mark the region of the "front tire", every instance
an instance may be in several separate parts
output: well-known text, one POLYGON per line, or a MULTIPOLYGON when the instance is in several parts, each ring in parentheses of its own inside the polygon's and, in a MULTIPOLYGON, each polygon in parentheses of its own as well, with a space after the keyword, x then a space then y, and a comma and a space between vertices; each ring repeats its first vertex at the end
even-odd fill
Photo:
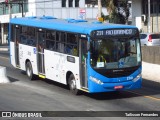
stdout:
POLYGON ((76 85, 76 81, 75 78, 73 74, 71 74, 68 80, 69 86, 69 88, 72 94, 77 95, 81 92, 77 89, 76 85))
POLYGON ((30 62, 27 62, 26 65, 26 73, 29 79, 32 80, 34 79, 34 76, 32 66, 30 62))

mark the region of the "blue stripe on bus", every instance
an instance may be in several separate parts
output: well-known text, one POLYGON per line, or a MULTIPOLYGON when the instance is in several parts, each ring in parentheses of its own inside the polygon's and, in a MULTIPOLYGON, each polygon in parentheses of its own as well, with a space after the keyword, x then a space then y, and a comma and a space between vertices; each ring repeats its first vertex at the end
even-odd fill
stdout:
POLYGON ((10 20, 10 23, 14 24, 18 24, 23 25, 32 26, 42 28, 52 29, 65 31, 74 32, 85 34, 90 34, 91 31, 101 29, 109 29, 113 28, 111 29, 118 28, 137 28, 134 26, 126 25, 114 24, 106 23, 98 24, 93 23, 95 22, 90 23, 92 22, 68 22, 67 20, 57 19, 40 19, 40 17, 36 17, 32 19, 25 17, 27 18, 14 18, 10 20))

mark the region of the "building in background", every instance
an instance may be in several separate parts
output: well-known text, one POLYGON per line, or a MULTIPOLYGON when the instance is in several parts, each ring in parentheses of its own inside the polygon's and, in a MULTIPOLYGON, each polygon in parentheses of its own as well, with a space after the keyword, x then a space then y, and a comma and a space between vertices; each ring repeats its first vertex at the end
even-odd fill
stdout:
POLYGON ((159 33, 160 31, 160 4, 159 0, 150 0, 150 19, 148 16, 149 11, 148 10, 148 0, 132 0, 132 24, 135 25, 143 32, 159 33))
MULTIPOLYGON (((18 17, 37 16, 44 16, 42 15, 49 16, 53 16, 57 18, 64 19, 68 18, 79 19, 96 20, 97 18, 98 11, 97 7, 97 3, 96 0, 0 0, 0 38, 0 44, 4 44, 7 43, 8 27, 9 19, 12 18, 18 17), (11 13, 9 16, 9 4, 11 8, 11 13)), ((105 7, 103 9, 102 7, 102 12, 106 15, 107 15, 107 11, 105 7)))

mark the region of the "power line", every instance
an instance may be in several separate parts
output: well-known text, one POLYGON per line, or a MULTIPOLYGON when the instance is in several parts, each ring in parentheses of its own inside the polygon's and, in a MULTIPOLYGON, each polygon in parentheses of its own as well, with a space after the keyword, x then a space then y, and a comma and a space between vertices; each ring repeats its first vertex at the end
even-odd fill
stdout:
POLYGON ((42 3, 51 2, 58 1, 62 1, 60 0, 50 0, 44 1, 46 0, 42 1, 38 1, 32 2, 28 2, 21 0, 23 1, 12 1, 9 3, 4 2, 0 2, 0 4, 17 4, 21 3, 25 4, 29 4, 42 3))

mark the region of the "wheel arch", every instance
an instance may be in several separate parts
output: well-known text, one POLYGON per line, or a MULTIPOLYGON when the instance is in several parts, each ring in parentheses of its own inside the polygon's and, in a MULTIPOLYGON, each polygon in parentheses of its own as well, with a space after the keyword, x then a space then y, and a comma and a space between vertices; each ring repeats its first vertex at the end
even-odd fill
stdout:
MULTIPOLYGON (((25 68, 26 70, 26 66, 29 61, 30 63, 32 62, 28 59, 26 59, 25 64, 25 68)), ((31 65, 32 65, 32 64, 31 63, 31 65)))
POLYGON ((69 78, 71 74, 74 74, 70 71, 69 70, 66 74, 66 80, 67 86, 69 83, 69 78))

